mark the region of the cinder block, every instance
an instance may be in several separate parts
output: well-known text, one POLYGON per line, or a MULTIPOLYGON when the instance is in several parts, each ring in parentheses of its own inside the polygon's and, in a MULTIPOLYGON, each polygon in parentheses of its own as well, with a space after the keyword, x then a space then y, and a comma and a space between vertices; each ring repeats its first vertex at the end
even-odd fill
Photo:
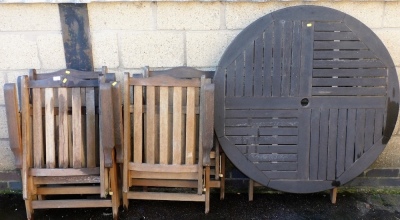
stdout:
POLYGON ((91 38, 92 36, 92 47, 94 67, 97 68, 101 68, 102 66, 106 66, 109 68, 117 68, 119 65, 119 60, 118 45, 117 34, 112 32, 93 32, 91 38))
POLYGON ((375 29, 374 31, 382 41, 385 45, 389 52, 394 62, 395 66, 400 66, 400 44, 399 46, 400 38, 400 30, 398 29, 375 29))
POLYGON ((61 30, 59 11, 57 4, 2 4, 0 8, 0 31, 24 31, 31 30, 29 31, 56 30, 61 30))
POLYGON ((49 34, 45 35, 41 35, 37 37, 37 42, 39 51, 39 55, 41 64, 41 69, 64 69, 66 68, 66 64, 64 50, 62 35, 60 34, 49 34))
MULTIPOLYGON (((0 118, 3 120, 0 120, 0 138, 8 138, 8 131, 7 122, 6 111, 4 106, 3 106, 1 107, 0 108, 0 118)), ((1 141, 0 143, 2 143, 1 141)))
POLYGON ((385 2, 385 7, 383 17, 383 26, 386 27, 400 27, 400 18, 399 14, 400 8, 400 2, 396 1, 394 2, 385 2))
POLYGON ((157 29, 182 30, 210 30, 219 29, 220 25, 221 17, 221 3, 215 2, 212 3, 208 2, 158 2, 157 5, 157 29))
POLYGON ((19 69, 40 68, 40 64, 38 55, 38 51, 36 43, 36 38, 32 37, 28 35, 21 35, 8 34, 4 35, 0 35, 0 42, 4 42, 0 46, 0 70, 19 69))
POLYGON ((27 70, 16 70, 4 71, 0 71, 0 74, 2 74, 6 75, 7 83, 17 83, 17 77, 21 75, 28 75, 29 73, 29 69, 25 69, 27 70))
POLYGON ((113 3, 102 3, 92 3, 88 4, 89 21, 91 30, 93 31, 102 30, 147 30, 154 29, 154 21, 152 9, 152 2, 135 2, 113 3))
POLYGON ((393 135, 390 140, 386 147, 382 153, 378 158, 370 167, 370 169, 392 168, 399 167, 400 167, 400 136, 398 135, 393 135))
POLYGON ((9 142, 7 141, 0 141, 0 171, 8 171, 15 170, 14 157, 14 156, 9 146, 9 142))
POLYGON ((259 18, 274 11, 287 7, 294 6, 302 3, 296 2, 230 2, 226 4, 226 10, 225 14, 226 16, 225 21, 226 19, 226 25, 227 29, 242 29, 244 28, 259 18))
POLYGON ((187 32, 186 41, 187 39, 187 65, 197 67, 213 67, 217 66, 220 59, 226 48, 232 41, 239 31, 206 31, 202 32, 187 32))
POLYGON ((184 33, 177 31, 170 32, 166 31, 146 31, 144 32, 124 32, 119 35, 119 50, 121 53, 121 57, 123 68, 140 68, 147 65, 154 67, 169 67, 180 66, 184 64, 184 33))
POLYGON ((350 15, 354 17, 362 22, 370 28, 377 28, 382 26, 382 21, 384 10, 384 2, 372 2, 374 1, 363 2, 359 1, 355 2, 346 1, 338 2, 333 2, 330 1, 326 2, 311 3, 318 5, 327 7, 335 9, 350 15))
POLYGON ((5 103, 4 98, 4 85, 6 82, 6 74, 2 74, 0 71, 0 91, 1 89, 0 94, 0 105, 3 105, 5 103))

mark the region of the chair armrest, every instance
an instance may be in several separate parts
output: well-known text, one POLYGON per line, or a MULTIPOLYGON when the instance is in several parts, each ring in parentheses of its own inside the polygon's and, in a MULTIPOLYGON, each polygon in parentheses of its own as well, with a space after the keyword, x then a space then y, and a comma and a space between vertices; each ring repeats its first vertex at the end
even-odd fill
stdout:
POLYGON ((17 96, 16 87, 15 83, 8 83, 4 85, 4 95, 6 111, 8 131, 9 133, 10 147, 14 155, 15 159, 15 165, 18 169, 22 167, 22 142, 21 129, 20 114, 18 110, 18 103, 17 96))
POLYGON ((115 145, 114 132, 114 123, 113 112, 112 103, 113 105, 112 98, 112 92, 110 83, 100 83, 100 114, 99 118, 100 132, 100 150, 102 150, 104 154, 104 158, 99 159, 104 159, 104 163, 105 167, 112 167, 113 161, 112 151, 115 145))
POLYGON ((203 108, 204 112, 200 113, 204 115, 202 118, 203 121, 201 123, 203 127, 202 141, 203 159, 203 166, 210 166, 210 153, 213 146, 214 123, 214 84, 209 83, 209 84, 204 85, 204 94, 202 94, 204 99, 204 104, 203 108))

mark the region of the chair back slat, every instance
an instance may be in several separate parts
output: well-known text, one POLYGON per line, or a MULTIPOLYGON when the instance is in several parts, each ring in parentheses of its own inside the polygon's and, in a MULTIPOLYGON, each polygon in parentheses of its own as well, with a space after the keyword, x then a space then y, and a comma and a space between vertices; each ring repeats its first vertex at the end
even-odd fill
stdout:
POLYGON ((68 92, 67 88, 59 88, 58 91, 58 98, 59 104, 58 102, 59 110, 59 128, 58 126, 59 132, 59 166, 61 168, 68 168, 69 160, 69 148, 70 142, 69 138, 68 105, 68 92))
POLYGON ((183 125, 182 108, 183 108, 182 101, 182 87, 173 87, 173 110, 172 114, 173 116, 172 125, 171 127, 173 132, 172 139, 172 152, 173 150, 172 157, 173 157, 172 164, 182 164, 184 152, 183 149, 183 142, 182 133, 184 129, 183 125))
POLYGON ((54 92, 53 88, 45 88, 45 118, 46 124, 45 122, 46 138, 46 168, 54 168, 56 167, 55 146, 55 132, 54 101, 54 92))
POLYGON ((142 86, 136 86, 134 89, 134 117, 133 124, 134 122, 133 130, 134 134, 133 138, 134 144, 134 162, 137 163, 142 163, 142 157, 143 155, 142 151, 143 139, 143 91, 142 86))
MULTIPOLYGON (((131 161, 137 164, 141 163, 169 165, 191 165, 195 164, 199 157, 198 146, 199 135, 198 122, 199 118, 200 92, 201 79, 179 79, 167 76, 157 76, 143 79, 128 79, 129 87, 129 92, 133 92, 133 102, 129 108, 134 121, 131 125, 133 132, 133 145, 131 146, 133 151, 133 159, 131 161), (160 79, 168 79, 166 82, 160 79)), ((124 100, 131 100, 132 95, 128 93, 124 100)))
POLYGON ((160 127, 160 136, 159 140, 160 150, 160 159, 159 163, 162 164, 169 164, 170 151, 169 149, 170 145, 169 140, 170 139, 169 135, 170 133, 169 128, 170 130, 169 121, 169 95, 168 91, 169 91, 168 87, 162 86, 159 91, 160 91, 160 121, 159 119, 160 127))
POLYGON ((146 89, 146 123, 145 121, 146 127, 146 140, 145 138, 146 146, 146 150, 145 155, 146 153, 146 158, 145 162, 149 164, 155 164, 158 157, 156 156, 158 153, 156 146, 158 146, 156 137, 157 135, 157 128, 156 123, 159 116, 159 115, 160 114, 156 115, 156 91, 154 86, 148 86, 146 89))
POLYGON ((82 166, 82 133, 82 123, 81 104, 82 102, 81 97, 81 93, 80 88, 72 88, 72 127, 73 149, 73 168, 81 168, 82 166))
POLYGON ((186 148, 186 164, 194 164, 196 159, 196 110, 195 112, 196 105, 195 100, 196 102, 196 92, 194 87, 189 87, 188 89, 187 87, 186 114, 186 140, 185 144, 186 148))
POLYGON ((32 105, 33 111, 32 121, 35 129, 33 129, 33 139, 34 143, 33 144, 34 148, 33 152, 34 156, 33 161, 34 162, 33 166, 36 168, 42 168, 44 164, 44 156, 43 149, 44 151, 43 136, 43 129, 42 108, 42 101, 41 90, 40 88, 36 88, 32 90, 33 96, 33 101, 32 105))
POLYGON ((96 136, 96 128, 95 107, 95 91, 93 87, 88 87, 90 88, 86 88, 86 94, 85 92, 86 98, 86 141, 87 145, 86 147, 87 163, 87 167, 90 168, 96 167, 96 142, 95 144, 96 136))

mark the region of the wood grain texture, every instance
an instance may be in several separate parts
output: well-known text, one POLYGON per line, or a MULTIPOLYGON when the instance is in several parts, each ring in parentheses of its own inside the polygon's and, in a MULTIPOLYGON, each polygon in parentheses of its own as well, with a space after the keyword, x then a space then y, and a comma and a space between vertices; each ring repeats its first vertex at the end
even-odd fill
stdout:
POLYGON ((72 159, 74 168, 81 168, 82 166, 82 150, 83 146, 82 135, 82 124, 81 103, 82 103, 81 96, 81 92, 80 88, 73 88, 72 91, 72 126, 73 148, 73 157, 72 159))
POLYGON ((55 157, 55 128, 54 107, 54 92, 52 88, 46 88, 45 91, 45 116, 46 126, 45 124, 46 132, 46 167, 49 168, 55 168, 56 164, 55 157))

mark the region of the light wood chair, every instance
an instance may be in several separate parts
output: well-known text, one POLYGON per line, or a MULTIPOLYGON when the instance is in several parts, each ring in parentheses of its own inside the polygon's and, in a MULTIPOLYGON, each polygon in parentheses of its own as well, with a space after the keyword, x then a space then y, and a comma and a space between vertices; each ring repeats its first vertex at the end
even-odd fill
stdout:
POLYGON ((117 219, 119 203, 119 197, 117 181, 117 168, 115 158, 115 144, 113 102, 113 85, 106 83, 104 77, 99 81, 99 74, 94 79, 83 79, 71 71, 67 71, 55 73, 54 76, 36 80, 31 77, 23 76, 21 81, 22 155, 22 169, 23 197, 25 201, 27 215, 28 219, 32 218, 35 209, 64 208, 112 207, 113 217, 117 219), (102 199, 70 199, 70 195, 87 195, 99 195, 102 199), (53 199, 50 195, 64 195, 53 199))
MULTIPOLYGON (((220 188, 220 199, 223 200, 225 196, 225 166, 226 156, 221 147, 216 137, 214 137, 214 146, 210 153, 210 188, 220 188)), ((204 71, 189 67, 182 66, 169 69, 165 70, 151 70, 149 66, 144 66, 143 78, 151 77, 155 76, 166 75, 176 78, 184 79, 199 78, 199 79, 203 76, 208 79, 212 79, 214 75, 214 71, 204 71)))
POLYGON ((210 187, 210 152, 213 145, 213 135, 214 85, 204 76, 200 78, 184 79, 175 78, 167 75, 163 75, 146 78, 131 78, 127 72, 124 79, 124 144, 123 197, 124 207, 128 208, 128 199, 165 200, 192 201, 205 202, 205 212, 209 213, 210 187), (177 192, 176 187, 187 188, 181 192, 177 192))

